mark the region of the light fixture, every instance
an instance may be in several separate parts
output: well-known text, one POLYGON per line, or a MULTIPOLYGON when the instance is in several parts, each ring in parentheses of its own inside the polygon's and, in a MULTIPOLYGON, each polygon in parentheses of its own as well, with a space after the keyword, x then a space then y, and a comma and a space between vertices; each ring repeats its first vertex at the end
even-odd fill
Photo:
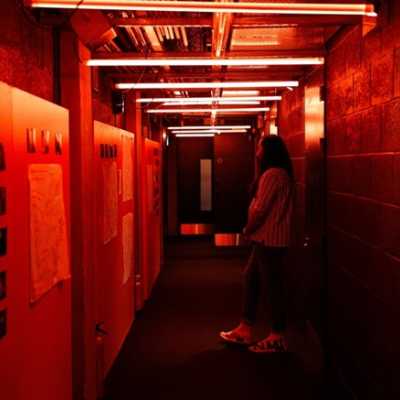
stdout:
POLYGON ((88 9, 157 11, 194 12, 235 13, 276 14, 324 15, 357 15, 376 16, 373 5, 369 4, 332 4, 316 3, 312 4, 302 3, 271 3, 231 2, 193 1, 148 1, 116 0, 25 0, 26 4, 34 8, 53 8, 76 9, 88 9))
POLYGON ((147 113, 206 113, 210 112, 221 113, 229 113, 252 112, 263 112, 271 110, 269 107, 247 107, 245 108, 222 108, 218 109, 206 108, 208 109, 203 108, 171 109, 151 109, 147 110, 147 113))
POLYGON ((161 82, 141 83, 117 83, 115 86, 116 89, 204 89, 211 88, 209 89, 222 88, 248 88, 255 87, 259 88, 272 87, 285 87, 292 86, 296 87, 299 85, 298 81, 245 81, 247 82, 239 81, 231 81, 227 82, 181 82, 177 83, 173 82, 165 83, 161 82))
POLYGON ((213 137, 216 135, 214 134, 196 134, 192 133, 194 134, 175 134, 175 137, 187 137, 185 138, 190 137, 213 137))
POLYGON ((221 131, 220 130, 210 129, 205 129, 203 130, 174 130, 170 131, 170 133, 175 134, 189 134, 193 133, 198 134, 198 133, 211 134, 209 133, 217 134, 221 131))
POLYGON ((320 65, 324 64, 324 57, 283 57, 285 58, 274 57, 270 58, 254 58, 250 59, 228 58, 217 58, 213 59, 197 58, 164 58, 160 59, 144 58, 137 59, 131 58, 107 58, 91 59, 85 62, 89 66, 98 66, 102 67, 109 66, 189 66, 276 66, 299 65, 320 65))
POLYGON ((255 96, 259 95, 260 91, 258 90, 223 90, 222 95, 222 97, 235 97, 251 96, 255 96))
POLYGON ((219 130, 232 129, 250 129, 252 125, 229 125, 211 126, 207 126, 204 125, 200 126, 171 126, 167 128, 170 130, 183 130, 194 129, 198 130, 207 129, 215 129, 219 130))
POLYGON ((220 130, 214 130, 212 129, 208 130, 204 129, 206 130, 172 130, 171 133, 176 134, 182 134, 201 133, 212 133, 216 134, 227 133, 245 133, 248 131, 245 129, 240 129, 220 130))
MULTIPOLYGON (((184 105, 210 105, 214 103, 212 100, 208 100, 204 101, 189 101, 183 102, 179 101, 171 102, 164 102, 163 105, 175 106, 184 105)), ((220 101, 214 102, 216 103, 220 105, 259 105, 261 101, 234 101, 222 100, 224 101, 220 101)))
POLYGON ((222 97, 198 97, 176 98, 172 97, 156 98, 142 98, 135 100, 139 103, 154 103, 158 102, 169 103, 174 103, 176 102, 182 104, 196 102, 203 103, 207 102, 234 101, 278 101, 282 99, 282 96, 224 96, 222 97))

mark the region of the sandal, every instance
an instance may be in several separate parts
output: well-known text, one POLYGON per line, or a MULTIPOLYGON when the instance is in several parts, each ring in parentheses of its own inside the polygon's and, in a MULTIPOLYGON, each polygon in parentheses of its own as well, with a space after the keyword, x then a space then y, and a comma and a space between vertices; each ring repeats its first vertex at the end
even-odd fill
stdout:
POLYGON ((248 350, 254 353, 284 353, 288 351, 288 348, 285 340, 282 336, 282 338, 273 339, 271 338, 267 338, 258 342, 254 345, 249 347, 248 350))
POLYGON ((238 332, 236 328, 234 330, 226 332, 220 332, 220 338, 221 338, 226 342, 234 344, 243 345, 247 346, 251 344, 251 336, 249 335, 244 335, 238 332))

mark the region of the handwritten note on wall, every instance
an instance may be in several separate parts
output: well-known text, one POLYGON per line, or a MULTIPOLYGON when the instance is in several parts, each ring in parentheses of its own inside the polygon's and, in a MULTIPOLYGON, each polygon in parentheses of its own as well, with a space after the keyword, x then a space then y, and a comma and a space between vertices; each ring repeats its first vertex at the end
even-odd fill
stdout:
POLYGON ((34 302, 51 289, 59 281, 70 278, 70 268, 68 248, 68 240, 65 209, 63 189, 63 177, 61 164, 31 164, 28 173, 30 188, 30 227, 31 259, 31 301, 34 302))

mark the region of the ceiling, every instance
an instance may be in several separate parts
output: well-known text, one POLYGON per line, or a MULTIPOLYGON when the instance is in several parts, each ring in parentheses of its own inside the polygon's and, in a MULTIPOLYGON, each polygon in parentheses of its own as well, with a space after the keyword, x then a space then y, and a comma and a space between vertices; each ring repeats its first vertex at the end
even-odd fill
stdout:
MULTIPOLYGON (((206 59, 281 57, 324 57, 328 45, 332 39, 342 31, 356 24, 368 22, 368 17, 357 15, 301 15, 283 14, 263 15, 257 14, 166 11, 129 11, 103 10, 99 11, 77 10, 65 10, 60 12, 73 14, 71 21, 77 33, 85 36, 87 32, 82 30, 82 19, 90 20, 97 12, 96 21, 101 13, 101 26, 95 39, 92 31, 90 45, 93 59, 111 59, 116 58, 131 59, 208 58, 206 59)), ((101 67, 112 83, 165 82, 180 82, 275 81, 301 81, 322 65, 288 65, 212 66, 113 66, 101 67)), ((227 89, 164 89, 142 90, 142 97, 223 97, 229 94, 227 89)), ((259 95, 280 95, 290 89, 286 87, 257 89, 259 95)), ((172 107, 158 103, 142 103, 142 107, 163 109, 172 107)), ((272 101, 261 101, 258 106, 274 106, 272 101)), ((243 118, 243 113, 233 112, 228 117, 236 115, 243 118)), ((340 3, 352 4, 358 2, 341 0, 340 3)), ((179 114, 166 116, 170 118, 183 116, 179 114)), ((213 108, 224 108, 226 105, 220 107, 214 103, 213 108)), ((191 106, 204 108, 204 104, 191 106)), ((185 106, 174 105, 178 109, 185 106)), ((209 112, 202 116, 210 116, 209 112)), ((89 29, 87 24, 84 29, 89 29)))

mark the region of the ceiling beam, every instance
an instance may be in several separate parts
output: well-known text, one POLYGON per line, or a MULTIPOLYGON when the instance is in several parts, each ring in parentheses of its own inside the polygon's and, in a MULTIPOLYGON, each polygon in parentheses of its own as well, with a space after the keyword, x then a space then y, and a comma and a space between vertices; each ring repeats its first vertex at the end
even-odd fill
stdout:
POLYGON ((298 68, 287 71, 281 71, 261 70, 257 71, 251 70, 247 70, 231 72, 227 71, 228 72, 217 71, 204 73, 180 72, 168 72, 162 71, 154 73, 148 73, 142 74, 140 71, 134 72, 111 73, 106 75, 108 78, 115 81, 137 81, 140 77, 142 82, 159 80, 161 78, 167 81, 171 80, 192 79, 198 79, 205 80, 205 75, 210 79, 243 80, 241 79, 252 80, 263 80, 267 79, 280 80, 295 80, 301 77, 305 71, 303 68, 298 68))
MULTIPOLYGON (((311 26, 315 27, 322 26, 356 25, 362 23, 364 19, 363 16, 352 16, 322 15, 318 16, 310 15, 276 15, 254 16, 233 16, 232 28, 259 28, 264 27, 286 25, 311 26)), ((138 18, 116 18, 110 21, 114 27, 145 26, 176 26, 213 28, 213 17, 140 17, 138 18)))
POLYGON ((248 28, 255 27, 253 28, 285 25, 313 26, 314 27, 330 25, 336 26, 339 25, 355 25, 363 22, 363 16, 351 15, 352 16, 340 15, 320 15, 316 16, 312 15, 267 15, 263 16, 235 16, 233 20, 233 28, 248 28))
POLYGON ((232 21, 232 14, 219 14, 214 14, 213 27, 212 55, 213 58, 218 58, 224 55, 227 49, 230 36, 232 21))
POLYGON ((118 18, 111 20, 112 25, 117 27, 140 26, 174 26, 197 27, 212 27, 212 17, 145 17, 141 18, 118 18))

